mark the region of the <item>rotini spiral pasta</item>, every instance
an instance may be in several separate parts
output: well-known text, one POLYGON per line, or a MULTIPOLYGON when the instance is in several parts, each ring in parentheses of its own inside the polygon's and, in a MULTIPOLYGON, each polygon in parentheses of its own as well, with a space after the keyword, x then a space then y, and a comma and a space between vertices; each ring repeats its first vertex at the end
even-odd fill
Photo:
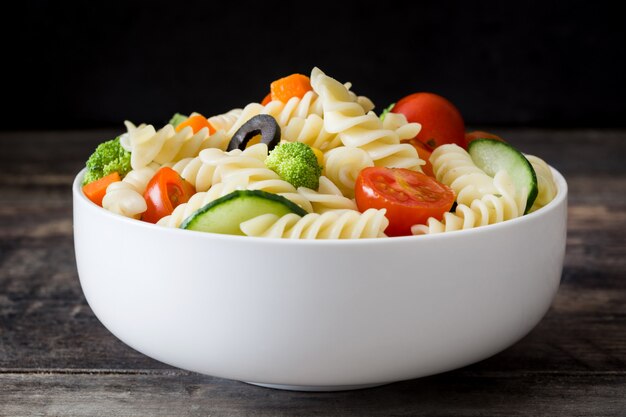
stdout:
POLYGON ((213 127, 217 131, 222 130, 227 133, 234 124, 235 124, 242 112, 242 109, 237 108, 229 111, 225 113, 208 118, 208 120, 213 127))
POLYGON ((232 137, 237 131, 242 126, 249 120, 253 117, 257 115, 262 114, 265 107, 258 103, 252 102, 254 103, 250 103, 243 108, 238 116, 236 121, 232 124, 230 128, 227 132, 227 136, 232 138, 232 137))
POLYGON ((272 116, 276 119, 279 125, 285 126, 292 117, 296 117, 305 118, 311 114, 322 115, 322 110, 318 95, 311 91, 307 91, 301 99, 297 97, 293 97, 284 103, 279 100, 274 100, 266 105, 263 112, 272 116))
POLYGON ((494 178, 494 185, 498 194, 486 194, 479 198, 472 201, 469 205, 459 203, 454 213, 447 212, 441 221, 434 218, 429 218, 426 225, 413 225, 412 234, 431 234, 473 228, 497 223, 523 215, 526 202, 526 198, 519 198, 514 185, 506 171, 499 171, 494 178))
POLYGON ((418 135, 421 130, 421 125, 418 123, 408 123, 405 115, 401 113, 395 113, 389 112, 385 117, 382 123, 384 129, 392 130, 396 133, 401 140, 406 140, 411 139, 418 135))
POLYGON ((339 189, 331 180, 324 176, 321 176, 319 180, 319 186, 317 191, 304 187, 299 187, 297 191, 302 196, 308 201, 310 202, 313 211, 317 213, 323 213, 330 210, 344 209, 357 210, 356 203, 352 199, 344 197, 339 189))
POLYGON ((389 223, 385 215, 385 210, 369 209, 362 213, 351 210, 343 210, 329 211, 322 214, 311 213, 301 217, 295 214, 290 214, 280 217, 273 214, 265 214, 246 221, 240 224, 240 229, 248 236, 297 239, 351 239, 384 237, 384 231, 389 223))
POLYGON ((258 103, 249 103, 240 113, 235 123, 233 123, 228 131, 228 136, 232 137, 237 130, 246 122, 253 117, 260 114, 268 114, 275 118, 277 123, 281 128, 281 133, 292 118, 305 118, 311 115, 322 115, 320 102, 319 104, 318 96, 312 91, 308 91, 301 100, 297 97, 292 97, 287 103, 277 100, 272 101, 264 106, 258 103))
POLYGON ((350 198, 354 198, 354 188, 356 179, 361 170, 366 167, 374 166, 374 163, 367 152, 359 148, 340 146, 329 151, 324 154, 324 171, 326 176, 336 185, 343 195, 350 198))
POLYGON ((301 142, 318 149, 323 152, 327 151, 341 145, 341 142, 336 134, 328 133, 324 128, 324 122, 322 118, 314 113, 305 118, 297 117, 290 119, 286 126, 282 127, 282 136, 283 140, 291 142, 301 142))
POLYGON ((349 93, 352 99, 360 105, 363 109, 365 113, 372 111, 375 107, 374 103, 366 96, 359 96, 351 91, 352 83, 347 82, 343 84, 346 89, 349 90, 349 93))
POLYGON ((209 135, 208 128, 204 128, 194 134, 191 127, 186 127, 178 133, 170 123, 157 131, 152 125, 144 125, 136 126, 126 120, 125 124, 128 130, 128 135, 126 140, 129 145, 131 154, 131 165, 133 169, 140 169, 153 162, 161 164, 178 161, 185 158, 197 156, 200 150, 207 148, 225 149, 230 139, 222 130, 218 131, 213 135, 209 135))
MULTIPOLYGON (((366 151, 376 166, 406 168, 421 171, 421 167, 424 163, 419 157, 416 150, 412 145, 400 142, 401 138, 395 130, 385 129, 378 116, 371 112, 366 113, 361 105, 356 102, 344 85, 332 78, 327 76, 319 68, 314 68, 311 75, 311 83, 315 92, 319 94, 323 104, 324 116, 324 126, 326 131, 337 134, 343 144, 348 147, 359 148, 366 151)), ((412 128, 418 132, 420 127, 416 124, 412 128)))
POLYGON ((179 174, 183 178, 194 186, 197 192, 208 190, 211 186, 215 169, 215 165, 204 164, 199 156, 194 158, 185 158, 175 163, 164 164, 164 166, 169 166, 179 174))
POLYGON ((464 149, 454 144, 446 144, 438 147, 433 152, 430 159, 436 179, 440 182, 452 188, 457 197, 457 203, 469 205, 472 201, 482 198, 484 195, 497 193, 493 178, 476 166, 468 152, 464 149))
POLYGON ((194 186, 197 191, 206 191, 215 183, 219 183, 225 171, 231 171, 243 167, 264 167, 264 161, 267 155, 267 146, 264 144, 258 144, 248 148, 244 151, 237 149, 227 152, 217 148, 211 148, 201 151, 199 156, 192 158, 186 158, 174 163, 165 164, 173 169, 194 186))
POLYGON ((139 218, 142 213, 146 211, 147 207, 143 194, 149 181, 159 167, 156 163, 150 165, 139 169, 130 171, 122 181, 114 182, 108 186, 104 197, 102 203, 103 208, 126 217, 139 218))
MULTIPOLYGON (((315 146, 321 149, 331 149, 327 146, 330 141, 328 132, 323 131, 323 125, 318 127, 318 122, 323 116, 322 102, 314 91, 307 91, 302 98, 293 97, 285 103, 279 100, 272 101, 264 106, 258 103, 250 103, 241 111, 236 122, 232 124, 227 134, 230 138, 249 119, 259 114, 268 114, 275 118, 283 136, 283 140, 294 141, 298 140, 308 144, 315 139, 320 146, 315 146), (301 136, 303 139, 295 139, 294 136, 301 136), (293 119, 299 120, 292 124, 293 119), (306 132, 302 132, 304 128, 307 128, 306 132)), ((366 97, 358 96, 349 90, 350 84, 345 87, 350 97, 363 109, 371 110, 374 104, 366 97)))

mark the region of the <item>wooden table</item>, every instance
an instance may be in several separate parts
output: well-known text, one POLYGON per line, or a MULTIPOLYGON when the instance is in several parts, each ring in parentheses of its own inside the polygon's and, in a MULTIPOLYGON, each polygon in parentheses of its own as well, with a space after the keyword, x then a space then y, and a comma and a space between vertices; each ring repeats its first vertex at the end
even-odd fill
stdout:
POLYGON ((522 150, 545 158, 565 175, 570 186, 568 246, 561 287, 549 313, 529 335, 512 347, 491 358, 465 368, 435 376, 365 390, 330 393, 284 392, 178 370, 141 355, 118 340, 101 325, 86 303, 80 287, 75 264, 72 233, 71 181, 97 143, 114 136, 114 131, 30 132, 0 133, 0 416, 62 415, 163 416, 186 415, 234 416, 239 415, 270 416, 288 415, 393 416, 423 415, 436 416, 592 416, 626 416, 626 131, 604 130, 562 130, 494 129, 522 150))

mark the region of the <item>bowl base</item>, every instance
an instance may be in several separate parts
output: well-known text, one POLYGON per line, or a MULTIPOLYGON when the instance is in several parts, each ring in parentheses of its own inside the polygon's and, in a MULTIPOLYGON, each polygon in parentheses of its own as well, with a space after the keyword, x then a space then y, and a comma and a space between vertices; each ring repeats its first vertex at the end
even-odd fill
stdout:
POLYGON ((266 388, 294 391, 317 392, 327 392, 340 391, 355 390, 376 387, 389 384, 390 382, 367 384, 345 385, 324 385, 320 386, 312 385, 314 386, 306 385, 294 385, 272 384, 250 382, 244 381, 246 383, 266 388))

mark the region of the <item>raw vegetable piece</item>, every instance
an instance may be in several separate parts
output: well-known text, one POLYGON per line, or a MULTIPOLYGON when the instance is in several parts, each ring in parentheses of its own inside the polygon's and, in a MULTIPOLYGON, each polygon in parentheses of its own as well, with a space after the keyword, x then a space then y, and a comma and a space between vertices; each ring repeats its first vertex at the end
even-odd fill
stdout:
POLYGON ((296 73, 272 82, 270 87, 272 100, 279 100, 285 103, 293 97, 297 97, 301 99, 308 91, 312 90, 309 77, 296 73))
POLYGON ((195 194, 195 187, 190 183, 184 179, 175 171, 171 168, 167 167, 162 167, 157 171, 149 182, 143 196, 146 201, 147 209, 142 215, 142 220, 151 223, 155 223, 163 217, 171 214, 176 207, 180 204, 185 203, 195 194))
POLYGON ((185 220, 180 227, 184 229, 222 234, 243 235, 239 225, 243 222, 263 214, 274 214, 280 217, 291 212, 303 217, 307 212, 289 200, 279 195, 259 190, 237 190, 202 207, 185 220))
POLYGON ((280 127, 276 121, 271 115, 261 114, 253 117, 241 126, 234 134, 227 148, 227 151, 238 149, 244 150, 248 142, 255 136, 261 134, 261 142, 262 142, 268 145, 268 149, 271 150, 279 143, 281 135, 281 131, 280 127))
POLYGON ((88 159, 86 163, 87 170, 83 179, 83 185, 87 184, 102 178, 116 171, 122 179, 132 169, 130 161, 131 156, 130 152, 126 151, 121 145, 119 137, 115 139, 101 143, 94 152, 88 159))
POLYGON ((246 148, 253 146, 253 145, 261 143, 262 135, 258 134, 254 136, 246 143, 246 148))
POLYGON ((265 162, 266 166, 277 173, 282 179, 290 183, 296 188, 301 186, 316 190, 319 186, 319 178, 322 172, 322 167, 319 163, 318 158, 313 149, 307 144, 300 142, 285 142, 280 144, 270 152, 265 162))
POLYGON ((505 140, 498 136, 494 134, 483 131, 473 131, 465 134, 465 139, 467 144, 469 145, 469 143, 475 140, 480 139, 492 139, 504 142, 506 142, 505 140))
POLYGON ((441 220, 445 212, 449 211, 455 200, 454 191, 447 186, 422 173, 402 168, 368 167, 361 170, 356 180, 355 189, 356 202, 359 210, 363 212, 369 208, 385 209, 389 224, 385 232, 389 236, 400 236, 411 235, 411 226, 418 224, 425 224, 430 216, 441 220))
POLYGON ((424 92, 419 92, 407 96, 398 101, 391 111, 395 113, 401 113, 405 115, 408 122, 415 122, 420 123, 422 127, 416 138, 423 143, 431 150, 443 144, 450 143, 454 143, 466 149, 465 138, 465 127, 463 119, 458 109, 449 101, 443 97, 436 94, 424 92))
POLYGON ((393 103, 383 110, 379 118, 380 118, 381 121, 384 121, 385 118, 388 113, 391 112, 394 107, 396 103, 393 103))
POLYGON ((186 120, 187 120, 188 116, 179 113, 175 113, 170 120, 169 123, 171 125, 175 128, 179 126, 178 125, 186 120))
POLYGON ((425 161, 425 165, 421 166, 422 170, 425 174, 434 178, 435 176, 432 165, 429 159, 432 153, 432 152, 425 144, 414 138, 408 141, 417 151, 419 158, 425 161))
POLYGON ((188 118, 176 126, 176 131, 178 132, 185 128, 185 127, 189 126, 193 129, 194 134, 198 132, 203 128, 207 127, 210 135, 215 133, 215 129, 205 117, 201 115, 195 115, 188 118))
POLYGON ((116 182, 121 181, 120 175, 116 171, 110 174, 97 180, 91 182, 83 186, 82 190, 86 197, 94 203, 102 207, 102 200, 106 194, 106 190, 108 186, 112 183, 116 182))
POLYGON ((531 164, 522 153, 507 143, 498 140, 490 139, 476 139, 469 143, 468 151, 474 163, 488 175, 493 176, 501 170, 505 170, 510 176, 518 191, 527 192, 525 214, 530 210, 538 194, 537 179, 536 174, 531 164))
POLYGON ((271 93, 268 93, 264 98, 261 103, 264 106, 268 104, 272 101, 271 93))
POLYGON ((324 161, 324 156, 323 152, 319 149, 311 146, 311 148, 315 154, 317 158, 318 164, 322 167, 323 167, 324 161))

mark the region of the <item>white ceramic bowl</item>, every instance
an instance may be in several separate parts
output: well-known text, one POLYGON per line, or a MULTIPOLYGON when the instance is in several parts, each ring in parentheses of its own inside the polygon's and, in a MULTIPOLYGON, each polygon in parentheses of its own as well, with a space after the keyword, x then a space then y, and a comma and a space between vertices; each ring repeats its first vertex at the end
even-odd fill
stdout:
POLYGON ((554 170, 559 193, 549 205, 536 212, 511 221, 471 230, 435 235, 343 241, 298 241, 221 235, 166 228, 118 216, 92 204, 81 192, 82 171, 73 183, 75 252, 80 280, 86 299, 100 321, 123 342, 154 359, 191 371, 285 389, 314 390, 340 390, 383 384, 446 371, 476 362, 501 351, 528 333, 546 313, 559 286, 565 250, 567 203, 567 185, 563 177, 554 170))

